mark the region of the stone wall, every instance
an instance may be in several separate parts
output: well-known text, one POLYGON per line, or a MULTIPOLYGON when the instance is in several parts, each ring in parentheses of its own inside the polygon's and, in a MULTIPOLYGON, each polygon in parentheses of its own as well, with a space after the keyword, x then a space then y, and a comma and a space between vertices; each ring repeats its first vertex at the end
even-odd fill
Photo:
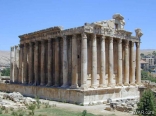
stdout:
POLYGON ((33 97, 38 96, 41 98, 52 100, 60 101, 64 102, 84 104, 84 105, 89 104, 93 104, 106 102, 108 98, 112 99, 112 100, 128 98, 138 98, 139 96, 139 94, 138 87, 121 87, 101 89, 92 89, 84 91, 82 90, 70 89, 54 88, 38 86, 27 86, 16 84, 6 84, 0 83, 0 89, 1 91, 12 92, 19 92, 25 96, 28 96, 33 97))

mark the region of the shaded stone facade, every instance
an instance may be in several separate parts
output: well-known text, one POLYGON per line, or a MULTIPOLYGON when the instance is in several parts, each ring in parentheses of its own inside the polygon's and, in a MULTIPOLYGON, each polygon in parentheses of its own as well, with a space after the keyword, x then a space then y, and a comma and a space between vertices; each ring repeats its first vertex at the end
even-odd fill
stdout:
POLYGON ((68 29, 63 30, 63 27, 54 27, 26 34, 19 36, 20 40, 20 46, 11 47, 11 82, 13 83, 27 85, 49 87, 75 89, 80 91, 85 90, 105 88, 111 88, 127 86, 137 86, 141 84, 140 61, 140 37, 143 35, 140 29, 135 30, 137 36, 132 36, 131 32, 124 30, 124 17, 119 14, 115 14, 111 20, 102 21, 91 23, 85 23, 84 26, 68 29))

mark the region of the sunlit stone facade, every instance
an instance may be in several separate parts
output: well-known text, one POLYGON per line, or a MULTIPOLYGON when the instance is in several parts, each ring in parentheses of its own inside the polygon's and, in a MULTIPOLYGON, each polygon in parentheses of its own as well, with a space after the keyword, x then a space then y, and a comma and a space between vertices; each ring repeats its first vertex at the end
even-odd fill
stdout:
POLYGON ((124 17, 119 14, 115 14, 111 20, 102 21, 91 23, 86 23, 82 26, 75 28, 68 29, 64 29, 61 27, 54 27, 26 34, 19 36, 20 40, 19 46, 11 47, 11 83, 19 84, 23 86, 27 85, 54 88, 63 88, 82 91, 97 90, 112 89, 117 87, 121 88, 124 86, 130 87, 133 86, 135 87, 141 84, 140 67, 140 37, 143 35, 140 29, 135 30, 137 36, 132 36, 131 32, 124 30, 124 17))

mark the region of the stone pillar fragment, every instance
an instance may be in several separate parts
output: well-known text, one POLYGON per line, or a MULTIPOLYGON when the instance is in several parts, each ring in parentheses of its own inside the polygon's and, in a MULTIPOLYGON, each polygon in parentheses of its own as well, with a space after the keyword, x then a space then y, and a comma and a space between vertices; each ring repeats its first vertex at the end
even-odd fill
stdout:
POLYGON ((55 41, 55 82, 54 87, 58 87, 59 85, 59 38, 56 38, 55 41))
POLYGON ((10 83, 13 83, 14 81, 14 47, 11 47, 10 56, 10 83))
POLYGON ((60 87, 65 87, 63 88, 68 87, 68 60, 67 56, 68 58, 67 53, 67 36, 64 35, 63 38, 63 85, 60 87))
POLYGON ((78 88, 78 78, 77 65, 77 44, 76 35, 73 35, 72 40, 72 83, 70 87, 71 88, 75 89, 78 88))
POLYGON ((18 83, 22 83, 22 78, 23 80, 22 73, 23 68, 22 70, 23 59, 22 61, 23 57, 23 45, 21 44, 18 46, 20 47, 19 54, 19 72, 18 83))
POLYGON ((101 52, 100 56, 101 54, 101 62, 100 75, 100 87, 106 87, 106 79, 105 74, 106 76, 105 71, 106 66, 105 68, 106 64, 105 61, 106 63, 105 58, 105 52, 106 54, 105 49, 105 37, 103 34, 101 38, 100 37, 101 41, 101 49, 100 54, 101 52))
POLYGON ((51 86, 52 84, 52 42, 50 38, 48 41, 48 82, 46 86, 51 86))
POLYGON ((14 83, 18 83, 18 79, 19 71, 19 50, 18 46, 15 46, 15 49, 14 60, 15 58, 14 63, 14 83))
POLYGON ((33 46, 35 46, 34 51, 34 74, 35 72, 34 81, 34 85, 33 83, 34 86, 39 85, 39 42, 37 41, 35 41, 35 45, 33 46))
POLYGON ((109 40, 109 64, 108 68, 109 66, 108 73, 108 86, 113 87, 114 86, 113 79, 114 71, 113 58, 113 37, 110 37, 109 40))
POLYGON ((130 67, 131 65, 130 70, 130 83, 131 85, 135 85, 135 67, 134 62, 135 64, 134 53, 134 42, 131 42, 130 51, 131 52, 130 55, 131 55, 130 58, 130 65, 131 63, 130 67))
POLYGON ((122 66, 122 39, 118 39, 118 73, 117 84, 118 86, 122 86, 123 84, 122 69, 123 71, 122 66))
POLYGON ((124 85, 127 86, 129 85, 129 42, 127 39, 125 42, 125 68, 124 72, 125 70, 124 81, 124 85))
POLYGON ((86 33, 82 33, 81 36, 82 37, 81 42, 82 43, 81 48, 81 89, 87 89, 88 88, 87 83, 87 37, 86 33))
POLYGON ((136 42, 136 84, 140 85, 141 83, 141 76, 140 63, 140 43, 138 42, 136 42))
POLYGON ((29 83, 30 85, 33 84, 33 65, 34 67, 33 62, 33 43, 31 41, 29 44, 29 83))
POLYGON ((97 88, 97 45, 96 38, 96 34, 93 34, 92 37, 92 71, 91 84, 91 88, 97 88))
POLYGON ((28 70, 27 57, 28 53, 27 52, 27 45, 28 44, 24 43, 24 64, 23 77, 23 84, 27 84, 28 82, 28 70))
POLYGON ((43 86, 45 85, 45 76, 46 78, 45 71, 45 40, 41 40, 41 81, 40 85, 43 86))

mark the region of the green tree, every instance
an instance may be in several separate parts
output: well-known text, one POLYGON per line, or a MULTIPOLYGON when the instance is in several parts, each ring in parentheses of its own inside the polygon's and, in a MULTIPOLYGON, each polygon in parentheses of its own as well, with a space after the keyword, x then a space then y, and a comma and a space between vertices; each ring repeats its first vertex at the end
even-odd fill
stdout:
POLYGON ((148 72, 143 70, 141 70, 141 76, 142 80, 149 78, 148 77, 148 72))
POLYGON ((142 53, 140 54, 141 58, 144 58, 146 56, 142 53))
POLYGON ((10 68, 5 68, 7 69, 3 69, 1 72, 1 75, 4 76, 10 76, 10 68))
POLYGON ((138 104, 137 103, 138 109, 137 107, 136 112, 138 115, 149 116, 156 116, 156 107, 155 109, 156 103, 153 92, 149 89, 148 89, 144 91, 140 100, 138 104))
POLYGON ((154 56, 156 56, 156 51, 153 51, 152 54, 154 56))

